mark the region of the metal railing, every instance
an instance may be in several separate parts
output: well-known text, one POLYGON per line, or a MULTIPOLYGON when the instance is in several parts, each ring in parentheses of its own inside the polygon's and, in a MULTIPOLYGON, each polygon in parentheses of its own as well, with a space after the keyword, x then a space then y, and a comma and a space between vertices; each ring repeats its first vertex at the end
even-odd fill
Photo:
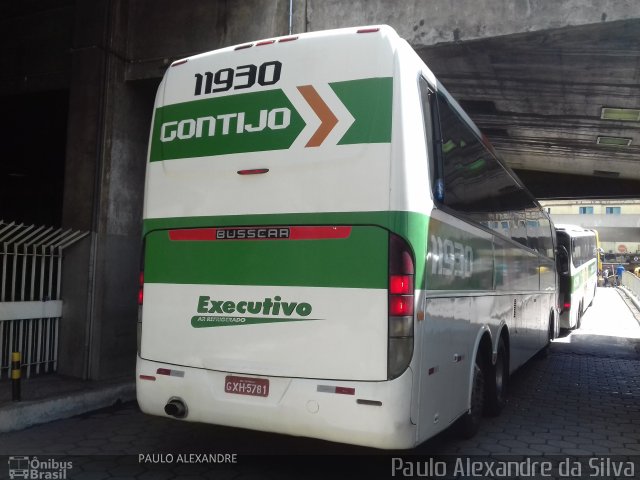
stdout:
POLYGON ((623 272, 621 283, 624 287, 631 293, 635 296, 636 300, 640 301, 640 279, 634 274, 628 271, 623 272))
POLYGON ((62 314, 61 286, 63 250, 84 237, 89 233, 52 227, 7 223, 0 220, 0 255, 1 267, 0 302, 0 379, 9 374, 11 365, 11 352, 22 352, 22 365, 26 370, 27 379, 33 373, 57 371, 59 325, 62 314))

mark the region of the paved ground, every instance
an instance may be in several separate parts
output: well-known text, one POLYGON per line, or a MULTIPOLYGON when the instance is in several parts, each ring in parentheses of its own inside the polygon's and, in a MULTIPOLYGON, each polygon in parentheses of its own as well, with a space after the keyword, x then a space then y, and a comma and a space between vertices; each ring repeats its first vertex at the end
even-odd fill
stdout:
MULTIPOLYGON (((554 342, 546 358, 532 360, 512 378, 510 400, 501 416, 485 420, 480 433, 472 439, 463 442, 447 431, 405 455, 525 455, 538 459, 542 455, 584 455, 588 457, 607 455, 640 455, 640 313, 630 303, 626 305, 614 288, 600 288, 593 305, 585 314, 582 328, 554 342)), ((7 434, 0 436, 0 455, 38 456, 41 461, 56 455, 72 455, 73 467, 65 478, 229 478, 246 479, 327 477, 321 466, 336 467, 321 457, 290 457, 294 455, 348 455, 343 463, 351 478, 358 475, 358 465, 379 466, 382 478, 389 478, 391 457, 374 450, 331 443, 207 425, 190 424, 142 415, 134 402, 116 407, 7 434), (238 454, 237 462, 218 465, 212 470, 210 465, 177 465, 179 454, 213 453, 238 454), (146 458, 139 462, 138 454, 157 454, 146 458)), ((6 478, 7 472, 0 459, 0 478, 6 478)), ((200 461, 202 457, 180 457, 184 460, 200 461)))

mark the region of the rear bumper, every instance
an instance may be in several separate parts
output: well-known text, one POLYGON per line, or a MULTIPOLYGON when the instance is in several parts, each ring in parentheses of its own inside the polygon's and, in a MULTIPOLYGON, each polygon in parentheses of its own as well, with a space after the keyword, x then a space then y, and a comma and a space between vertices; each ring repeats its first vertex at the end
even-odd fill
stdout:
POLYGON ((416 443, 416 426, 410 422, 410 410, 413 375, 410 369, 393 381, 373 382, 336 381, 292 378, 268 377, 270 384, 268 398, 225 393, 223 384, 228 373, 194 368, 182 367, 145 360, 138 357, 136 381, 138 402, 142 411, 151 415, 166 416, 164 408, 169 399, 179 397, 187 406, 188 414, 184 421, 199 422, 307 437, 385 449, 400 449, 413 447, 416 443), (183 376, 156 375, 157 368, 176 369, 184 372, 183 376), (355 395, 329 393, 332 387, 355 387, 355 395), (381 402, 381 405, 361 404, 358 399, 381 402), (156 377, 154 381, 141 379, 141 375, 156 377))

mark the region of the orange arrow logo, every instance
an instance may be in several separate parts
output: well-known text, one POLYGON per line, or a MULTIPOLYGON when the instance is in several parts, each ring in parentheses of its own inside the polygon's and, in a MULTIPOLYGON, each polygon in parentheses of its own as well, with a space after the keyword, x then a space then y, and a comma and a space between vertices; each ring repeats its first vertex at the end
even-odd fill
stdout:
POLYGON ((310 138, 305 147, 315 147, 320 146, 339 121, 327 105, 322 99, 313 86, 309 85, 297 87, 303 97, 311 107, 320 120, 321 124, 311 138, 310 138))

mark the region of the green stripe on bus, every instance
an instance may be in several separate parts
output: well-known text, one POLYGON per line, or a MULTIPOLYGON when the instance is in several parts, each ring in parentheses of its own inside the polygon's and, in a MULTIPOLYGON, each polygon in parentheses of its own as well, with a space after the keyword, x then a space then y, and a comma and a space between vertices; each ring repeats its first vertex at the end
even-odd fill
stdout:
POLYGON ((587 281, 590 276, 595 276, 597 272, 597 263, 595 258, 587 263, 579 267, 579 269, 572 275, 571 280, 571 293, 577 292, 587 281))
POLYGON ((311 286, 318 287, 369 288, 387 288, 387 266, 388 234, 384 229, 365 226, 354 226, 348 239, 315 240, 171 241, 167 231, 156 231, 146 236, 145 283, 159 283, 215 285, 311 286))
POLYGON ((425 241, 428 217, 419 213, 382 211, 384 212, 339 212, 296 214, 237 215, 229 216, 160 218, 144 220, 143 227, 146 240, 145 265, 145 282, 160 283, 199 283, 249 285, 254 284, 277 285, 303 285, 363 288, 387 288, 387 254, 388 230, 408 239, 414 250, 416 259, 416 288, 423 288, 426 245, 425 241), (169 242, 166 230, 175 229, 258 225, 281 226, 304 225, 348 225, 353 227, 350 243, 339 239, 298 241, 284 240, 251 241, 249 245, 246 241, 226 242, 216 251, 229 253, 231 257, 222 259, 222 268, 210 263, 204 266, 207 261, 217 261, 218 255, 207 251, 206 242, 169 242), (278 264, 274 257, 288 255, 304 263, 304 268, 292 268, 278 264), (252 259, 260 262, 262 270, 258 271, 251 263, 252 259), (353 270, 354 258, 359 259, 360 270, 353 270), (379 229, 363 228, 376 225, 379 229), (203 262, 203 257, 214 257, 203 262), (245 252, 247 257, 240 256, 240 252, 245 252))
POLYGON ((338 143, 340 145, 367 143, 387 143, 391 141, 392 103, 392 78, 373 78, 368 79, 331 83, 331 87, 339 98, 354 117, 355 121, 346 133, 338 143))
POLYGON ((387 251, 388 231, 398 234, 409 242, 415 256, 415 284, 418 289, 486 291, 495 289, 494 280, 501 284, 501 265, 493 263, 491 234, 487 232, 484 238, 449 224, 415 212, 382 211, 378 212, 343 212, 247 215, 145 219, 146 251, 145 280, 154 283, 195 283, 210 284, 303 286, 369 288, 387 289, 387 251), (354 227, 349 239, 313 240, 218 241, 215 249, 210 248, 211 242, 169 242, 166 230, 210 227, 255 226, 325 225, 348 225, 354 227), (286 266, 277 259, 290 258, 286 266))

